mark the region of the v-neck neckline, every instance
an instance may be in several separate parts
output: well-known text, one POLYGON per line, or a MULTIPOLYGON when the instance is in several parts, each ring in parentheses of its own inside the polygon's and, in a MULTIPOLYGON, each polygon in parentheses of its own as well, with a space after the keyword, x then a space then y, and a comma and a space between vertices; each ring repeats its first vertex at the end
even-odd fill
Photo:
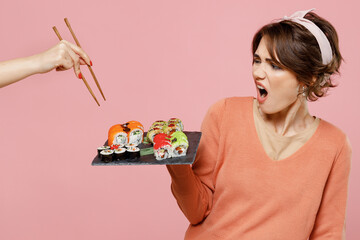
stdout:
POLYGON ((251 98, 251 104, 250 113, 252 117, 251 118, 251 128, 253 132, 254 136, 256 136, 256 142, 259 148, 261 148, 261 152, 266 158, 267 163, 268 162, 273 162, 278 163, 291 161, 289 160, 296 158, 304 152, 308 147, 312 145, 312 142, 316 140, 320 134, 321 133, 321 129, 323 126, 323 121, 320 117, 320 121, 317 127, 317 128, 311 137, 297 150, 289 156, 283 159, 279 160, 273 160, 266 152, 256 129, 254 111, 254 98, 251 98))

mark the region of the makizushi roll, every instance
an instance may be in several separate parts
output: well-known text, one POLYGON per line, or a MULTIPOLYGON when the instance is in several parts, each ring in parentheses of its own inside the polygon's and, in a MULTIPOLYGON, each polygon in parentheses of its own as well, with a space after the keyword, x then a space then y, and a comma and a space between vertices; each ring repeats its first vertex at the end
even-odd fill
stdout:
POLYGON ((176 132, 174 132, 171 136, 171 149, 172 157, 176 157, 185 156, 187 152, 187 150, 189 146, 188 140, 186 134, 180 131, 176 132))
POLYGON ((137 147, 130 147, 126 149, 127 153, 127 158, 130 159, 135 159, 140 158, 140 149, 137 147))
POLYGON ((129 144, 135 144, 133 145, 137 146, 143 142, 143 138, 144 132, 141 128, 137 127, 133 127, 135 128, 131 128, 131 129, 128 136, 129 136, 128 141, 129 144))
POLYGON ((172 142, 175 138, 182 139, 186 139, 184 140, 188 141, 187 137, 185 133, 181 131, 176 131, 178 132, 175 132, 170 135, 171 136, 171 140, 172 142))
POLYGON ((106 145, 99 147, 97 148, 98 156, 99 158, 100 156, 100 152, 103 150, 110 149, 110 146, 104 146, 106 145))
POLYGON ((124 145, 128 143, 127 133, 123 131, 118 132, 117 134, 115 134, 113 143, 119 145, 124 145))
POLYGON ((169 124, 163 128, 164 132, 165 133, 169 135, 170 135, 175 132, 177 131, 181 131, 181 130, 180 126, 177 125, 173 123, 169 124))
POLYGON ((122 144, 114 144, 109 147, 111 148, 109 149, 114 150, 124 147, 124 145, 122 144))
POLYGON ((121 125, 122 124, 116 124, 109 129, 108 136, 108 145, 120 145, 120 144, 124 145, 128 143, 128 132, 130 132, 130 129, 121 125))
POLYGON ((112 147, 110 148, 113 150, 121 148, 128 144, 132 144, 129 146, 137 146, 143 142, 144 131, 144 127, 143 126, 140 122, 132 120, 123 124, 118 124, 114 125, 109 129, 108 136, 108 145, 112 147))
POLYGON ((155 142, 154 143, 153 150, 154 148, 154 155, 157 161, 158 160, 163 160, 171 157, 171 143, 169 140, 165 139, 163 140, 159 140, 155 142))
POLYGON ((143 131, 144 131, 144 127, 143 126, 140 122, 132 120, 132 121, 127 122, 127 126, 130 128, 139 128, 143 131))
POLYGON ((149 130, 156 128, 158 128, 163 129, 167 124, 167 122, 162 120, 157 120, 159 121, 155 121, 150 127, 149 130))
POLYGON ((102 161, 106 163, 108 163, 112 161, 113 160, 113 156, 114 150, 108 149, 104 150, 103 150, 100 152, 101 160, 102 161))
POLYGON ((160 133, 163 133, 163 129, 161 128, 155 127, 157 128, 150 129, 147 134, 147 137, 150 142, 153 143, 153 140, 154 136, 160 133))
POLYGON ((119 148, 115 150, 114 151, 114 155, 113 159, 116 160, 122 160, 126 159, 126 148, 119 148))
POLYGON ((125 145, 125 148, 137 147, 138 146, 134 143, 129 143, 125 145))
POLYGON ((158 126, 162 126, 167 125, 167 122, 163 120, 158 120, 153 123, 151 128, 154 127, 158 126))
POLYGON ((168 124, 174 124, 180 128, 180 131, 183 131, 184 127, 182 121, 178 118, 171 118, 168 122, 168 124))
POLYGON ((142 124, 140 122, 132 120, 132 121, 127 122, 126 125, 130 130, 128 133, 128 143, 134 143, 136 146, 143 142, 144 128, 142 124))
POLYGON ((163 133, 159 133, 155 135, 153 139, 154 144, 155 143, 160 141, 164 141, 165 140, 170 141, 171 138, 172 137, 167 134, 163 133))

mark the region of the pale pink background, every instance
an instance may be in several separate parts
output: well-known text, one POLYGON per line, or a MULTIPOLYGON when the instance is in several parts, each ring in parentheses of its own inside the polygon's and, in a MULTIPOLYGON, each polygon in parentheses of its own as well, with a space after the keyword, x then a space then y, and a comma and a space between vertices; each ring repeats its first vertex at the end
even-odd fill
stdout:
POLYGON ((112 1, 34 0, 30 1, 2 1, 0 12, 0 61, 33 54, 47 49, 58 41, 51 27, 55 24, 64 38, 73 41, 63 21, 63 17, 68 17, 82 45, 93 61, 93 68, 109 101, 103 102, 87 69, 82 68, 102 106, 98 108, 81 81, 70 71, 33 76, 21 82, 0 90, 0 143, 1 149, 0 172, 0 239, 12 240, 115 239, 183 239, 188 223, 178 207, 170 191, 170 178, 164 166, 92 167, 91 162, 96 153, 96 148, 106 140, 109 127, 132 119, 141 121, 147 128, 152 121, 176 116, 182 119, 187 130, 198 130, 204 115, 209 106, 219 99, 229 96, 255 96, 251 73, 251 60, 250 43, 256 30, 273 19, 298 11, 316 7, 317 13, 331 21, 339 33, 341 50, 346 62, 342 68, 342 75, 339 79, 340 86, 331 92, 330 96, 310 105, 311 113, 327 120, 341 128, 350 138, 353 148, 352 170, 350 178, 347 224, 347 239, 358 239, 360 232, 358 227, 360 207, 359 177, 360 171, 358 146, 360 142, 359 125, 360 120, 359 99, 360 33, 358 14, 359 6, 358 1, 284 1, 280 0, 236 1, 159 1, 112 1))

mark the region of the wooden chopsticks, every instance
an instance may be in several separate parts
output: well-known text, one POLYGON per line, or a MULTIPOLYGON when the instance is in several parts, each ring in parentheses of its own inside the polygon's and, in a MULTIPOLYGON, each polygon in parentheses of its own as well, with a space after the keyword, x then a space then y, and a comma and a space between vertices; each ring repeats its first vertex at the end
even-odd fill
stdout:
MULTIPOLYGON (((75 34, 72 29, 70 24, 67 18, 64 18, 64 20, 74 39, 78 47, 79 46, 81 49, 81 46, 75 34)), ((87 65, 91 73, 98 88, 104 100, 106 101, 106 99, 103 93, 99 83, 98 82, 94 72, 93 71, 91 66, 87 65)))
MULTIPOLYGON (((99 83, 91 66, 87 65, 91 73, 98 88, 104 100, 106 101, 106 99, 103 93, 99 83)), ((64 20, 74 39, 78 47, 79 46, 81 49, 81 46, 75 34, 72 29, 70 24, 67 18, 64 19, 64 20)), ((94 94, 86 80, 83 74, 81 74, 82 78, 83 81, 86 86, 96 102, 99 107, 100 105, 94 94)), ((60 41, 62 40, 62 38, 58 31, 56 27, 54 25, 53 29, 60 41)))

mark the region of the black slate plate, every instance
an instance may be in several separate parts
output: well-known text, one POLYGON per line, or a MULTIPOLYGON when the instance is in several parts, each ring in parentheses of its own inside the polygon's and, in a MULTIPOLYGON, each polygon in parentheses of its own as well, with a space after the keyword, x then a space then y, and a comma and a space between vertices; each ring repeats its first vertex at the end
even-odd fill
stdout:
MULTIPOLYGON (((159 161, 155 159, 154 154, 142 156, 137 159, 132 159, 120 160, 107 163, 101 161, 99 157, 96 155, 92 162, 92 166, 103 166, 126 165, 180 165, 191 164, 194 162, 199 143, 201 136, 201 132, 192 132, 184 131, 188 138, 189 143, 189 147, 187 151, 187 155, 182 157, 173 158, 169 158, 164 160, 159 161)), ((139 147, 141 149, 152 147, 152 144, 140 144, 139 147)), ((107 142, 103 145, 107 145, 107 142)), ((146 132, 144 135, 146 136, 146 132)))

